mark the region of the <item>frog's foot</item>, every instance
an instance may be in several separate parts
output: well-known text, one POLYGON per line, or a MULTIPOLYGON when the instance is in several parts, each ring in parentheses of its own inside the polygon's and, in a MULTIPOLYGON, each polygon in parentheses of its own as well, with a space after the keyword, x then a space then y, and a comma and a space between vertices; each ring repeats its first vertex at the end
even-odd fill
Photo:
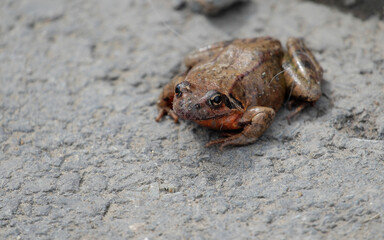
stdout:
POLYGON ((265 131, 270 125, 275 116, 275 112, 272 108, 264 107, 254 107, 247 110, 244 114, 239 123, 240 124, 244 124, 245 126, 242 132, 236 134, 227 138, 220 139, 211 141, 205 145, 208 147, 217 144, 221 144, 220 150, 227 146, 234 145, 240 146, 241 145, 246 145, 255 142, 265 131))
POLYGON ((171 116, 175 123, 178 123, 178 117, 173 111, 173 110, 168 107, 167 108, 163 108, 160 110, 158 115, 155 120, 158 122, 166 115, 169 114, 167 115, 171 116))
MULTIPOLYGON (((308 106, 311 105, 309 102, 302 102, 295 110, 294 112, 290 113, 287 117, 288 124, 290 125, 291 121, 290 120, 297 115, 298 115, 299 111, 300 112, 308 106)), ((291 105, 290 107, 292 107, 291 105)))
POLYGON ((297 101, 295 99, 291 99, 287 101, 286 106, 289 111, 291 111, 293 107, 293 105, 295 105, 297 101))

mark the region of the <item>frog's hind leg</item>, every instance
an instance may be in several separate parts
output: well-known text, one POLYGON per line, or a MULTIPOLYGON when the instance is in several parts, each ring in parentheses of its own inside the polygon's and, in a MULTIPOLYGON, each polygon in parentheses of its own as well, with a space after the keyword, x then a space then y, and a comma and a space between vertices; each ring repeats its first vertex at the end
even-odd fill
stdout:
POLYGON ((184 63, 188 68, 192 67, 198 63, 205 60, 209 59, 215 56, 219 53, 226 47, 234 41, 232 40, 228 41, 223 41, 212 44, 198 49, 190 53, 185 57, 184 62, 184 63))
POLYGON ((267 107, 257 106, 248 109, 244 114, 241 119, 239 123, 240 125, 244 125, 244 129, 239 133, 229 136, 229 137, 211 141, 205 145, 208 147, 217 144, 221 144, 220 149, 222 150, 225 146, 234 145, 240 146, 241 145, 246 145, 255 142, 268 128, 271 124, 275 116, 275 112, 274 109, 267 107))
POLYGON ((316 60, 310 50, 305 45, 302 39, 293 38, 289 38, 287 42, 287 52, 284 57, 282 65, 285 71, 284 74, 289 92, 292 97, 302 102, 301 106, 299 106, 295 112, 288 117, 291 118, 303 109, 310 103, 314 103, 321 97, 321 89, 320 84, 322 77, 322 68, 316 60))

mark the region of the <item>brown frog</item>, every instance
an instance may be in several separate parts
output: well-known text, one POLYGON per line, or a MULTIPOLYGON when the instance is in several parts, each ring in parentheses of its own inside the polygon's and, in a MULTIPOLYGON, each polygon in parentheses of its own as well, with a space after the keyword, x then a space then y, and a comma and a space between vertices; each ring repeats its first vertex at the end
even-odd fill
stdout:
POLYGON ((206 146, 221 144, 221 148, 228 145, 243 145, 255 142, 265 131, 270 125, 275 116, 275 112, 281 107, 286 96, 292 97, 302 104, 296 109, 295 113, 299 112, 305 106, 318 100, 321 95, 320 82, 322 78, 322 68, 300 38, 289 38, 287 42, 287 51, 284 52, 280 42, 272 37, 237 39, 230 41, 219 42, 200 49, 190 54, 183 61, 189 70, 173 78, 173 80, 165 86, 159 98, 157 105, 159 109, 159 114, 155 121, 159 121, 167 113, 177 122, 179 117, 183 119, 191 120, 201 125, 212 129, 224 131, 237 130, 236 132, 229 133, 229 137, 211 141, 206 146))

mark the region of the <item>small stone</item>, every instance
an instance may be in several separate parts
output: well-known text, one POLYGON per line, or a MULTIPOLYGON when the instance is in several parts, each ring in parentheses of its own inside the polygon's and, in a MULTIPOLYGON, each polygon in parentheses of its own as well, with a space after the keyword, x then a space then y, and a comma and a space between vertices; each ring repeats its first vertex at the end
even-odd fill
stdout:
POLYGON ((39 207, 35 207, 34 211, 33 211, 35 216, 48 216, 50 211, 52 207, 50 206, 37 206, 39 207))
POLYGON ((16 212, 18 208, 20 201, 19 201, 16 199, 9 199, 1 203, 0 214, 0 219, 4 220, 12 218, 16 212))
POLYGON ((107 180, 105 176, 99 175, 90 175, 84 178, 84 182, 82 186, 83 189, 89 192, 90 191, 95 191, 99 192, 105 190, 107 187, 107 180))
POLYGON ((74 192, 78 190, 80 182, 80 176, 76 173, 68 173, 61 176, 58 181, 58 188, 61 193, 72 192, 74 192))
POLYGON ((349 7, 355 4, 356 2, 356 0, 345 0, 343 1, 345 6, 349 7))
POLYGON ((39 178, 34 181, 28 182, 24 185, 25 194, 29 194, 41 192, 47 192, 51 191, 55 189, 55 180, 54 178, 50 178, 42 177, 44 178, 39 178))
POLYGON ((13 122, 8 124, 8 128, 13 132, 20 132, 29 133, 34 131, 34 129, 28 121, 27 121, 21 120, 23 121, 19 121, 13 122))
POLYGON ((182 10, 186 5, 186 0, 172 0, 172 5, 174 10, 182 10))
POLYGON ((145 227, 145 223, 136 223, 129 225, 128 228, 133 231, 135 232, 140 231, 145 227))
POLYGON ((196 12, 203 13, 207 15, 213 15, 217 14, 221 11, 228 8, 236 3, 245 2, 248 0, 189 0, 188 2, 191 9, 196 12))
POLYGON ((159 185, 156 181, 155 183, 150 184, 149 189, 149 193, 148 195, 149 199, 154 199, 152 200, 159 199, 160 189, 159 190, 159 185))
POLYGON ((215 207, 213 208, 213 212, 221 214, 224 214, 229 209, 229 205, 228 203, 223 201, 218 201, 220 202, 217 202, 215 207))

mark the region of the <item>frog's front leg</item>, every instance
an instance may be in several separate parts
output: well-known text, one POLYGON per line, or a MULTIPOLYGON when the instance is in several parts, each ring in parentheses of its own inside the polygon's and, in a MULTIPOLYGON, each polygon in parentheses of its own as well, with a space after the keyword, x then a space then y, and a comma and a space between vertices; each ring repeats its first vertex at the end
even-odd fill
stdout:
POLYGON ((302 39, 293 38, 289 38, 287 42, 287 52, 284 57, 282 65, 285 71, 284 76, 286 80, 288 92, 289 92, 291 96, 299 100, 312 103, 316 102, 321 96, 321 91, 320 82, 322 78, 322 69, 309 49, 305 45, 302 39))
POLYGON ((174 77, 168 84, 164 86, 162 93, 161 93, 157 102, 157 106, 159 110, 159 113, 156 119, 156 121, 160 121, 166 114, 170 115, 173 119, 176 124, 178 121, 178 117, 174 112, 172 109, 173 102, 175 91, 175 87, 177 83, 183 81, 187 72, 183 73, 185 74, 181 74, 174 77))
POLYGON ((205 146, 208 147, 215 144, 221 144, 220 149, 224 149, 222 148, 229 145, 246 145, 255 142, 268 128, 271 124, 275 116, 275 112, 273 108, 257 106, 248 109, 244 114, 239 121, 238 125, 245 125, 243 131, 230 137, 211 141, 205 146))

